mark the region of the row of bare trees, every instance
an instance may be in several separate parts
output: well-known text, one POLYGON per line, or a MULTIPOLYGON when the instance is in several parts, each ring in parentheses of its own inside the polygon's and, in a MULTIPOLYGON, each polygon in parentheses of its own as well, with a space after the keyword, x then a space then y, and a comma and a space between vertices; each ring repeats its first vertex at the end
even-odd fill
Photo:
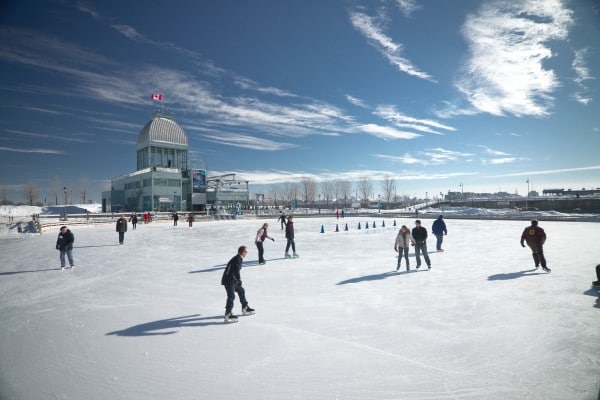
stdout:
MULTIPOLYGON (((62 182, 59 177, 53 177, 50 181, 43 195, 44 195, 47 204, 53 204, 57 205, 66 203, 73 204, 73 195, 81 195, 80 199, 82 203, 86 203, 89 197, 91 186, 89 178, 81 178, 78 183, 77 190, 62 182)), ((25 204, 30 205, 44 205, 39 200, 41 195, 37 184, 34 181, 30 180, 22 186, 22 195, 25 200, 25 204)), ((11 194, 11 187, 7 185, 0 185, 0 200, 2 204, 10 204, 14 203, 9 198, 11 194)))
MULTIPOLYGON (((308 206, 314 205, 318 199, 320 205, 324 203, 326 208, 335 201, 336 206, 346 206, 353 197, 353 191, 355 191, 357 197, 361 198, 361 204, 367 207, 370 198, 374 195, 374 183, 370 178, 365 176, 356 181, 353 189, 353 184, 348 180, 341 179, 329 180, 318 182, 313 177, 305 177, 301 178, 300 182, 287 182, 280 184, 271 185, 270 189, 267 196, 272 201, 273 205, 277 206, 281 203, 286 204, 291 204, 297 201, 308 206)), ((390 175, 386 175, 383 179, 379 181, 382 195, 382 200, 388 203, 394 199, 396 190, 396 180, 390 175)))

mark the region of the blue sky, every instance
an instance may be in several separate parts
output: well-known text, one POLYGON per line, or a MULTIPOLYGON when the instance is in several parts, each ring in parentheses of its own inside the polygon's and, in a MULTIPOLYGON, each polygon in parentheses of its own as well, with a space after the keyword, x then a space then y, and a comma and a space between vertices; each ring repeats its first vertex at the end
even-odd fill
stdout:
POLYGON ((0 184, 10 186, 16 198, 21 196, 19 186, 32 179, 39 187, 42 201, 50 181, 57 178, 73 188, 83 179, 89 180, 98 199, 102 181, 135 170, 135 140, 160 104, 150 99, 150 93, 163 93, 163 108, 173 113, 189 137, 196 167, 204 164, 211 173, 235 172, 251 182, 251 191, 265 191, 265 185, 297 181, 306 176, 318 180, 371 178, 377 191, 377 180, 389 174, 397 179, 397 193, 421 196, 450 191, 490 191, 526 192, 528 178, 532 189, 600 187, 600 92, 600 6, 594 0, 486 1, 407 0, 339 1, 301 0, 147 2, 143 1, 9 1, 0 4, 0 114, 0 184))

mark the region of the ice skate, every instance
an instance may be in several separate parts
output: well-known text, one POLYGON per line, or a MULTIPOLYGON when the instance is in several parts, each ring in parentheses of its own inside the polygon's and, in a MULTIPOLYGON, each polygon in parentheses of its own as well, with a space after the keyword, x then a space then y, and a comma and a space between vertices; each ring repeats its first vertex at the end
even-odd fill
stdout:
POLYGON ((293 253, 293 258, 297 258, 300 256, 296 253, 293 253))
POLYGON ((242 308, 242 314, 245 315, 251 315, 255 314, 255 310, 248 306, 242 308))
POLYGON ((287 259, 291 259, 292 257, 289 253, 285 253, 285 258, 287 259))
POLYGON ((238 322, 238 320, 237 316, 236 316, 230 312, 225 314, 224 321, 226 323, 233 323, 238 322))

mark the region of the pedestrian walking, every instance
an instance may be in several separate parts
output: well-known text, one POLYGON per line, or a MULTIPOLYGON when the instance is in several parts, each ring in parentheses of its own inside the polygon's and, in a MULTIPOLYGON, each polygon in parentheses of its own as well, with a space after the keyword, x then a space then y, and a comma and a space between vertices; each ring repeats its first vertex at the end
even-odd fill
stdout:
POLYGON ((547 263, 543 251, 543 246, 546 240, 545 230, 538 226, 538 221, 534 219, 531 221, 531 225, 525 228, 521 236, 520 243, 522 247, 525 247, 525 241, 529 247, 530 247, 535 265, 536 271, 541 266, 545 272, 552 272, 547 266, 547 263))
POLYGON ((285 259, 294 258, 299 258, 298 254, 296 253, 295 242, 294 238, 295 234, 293 222, 293 216, 289 216, 286 226, 286 236, 287 242, 285 252, 285 259), (290 256, 289 251, 290 247, 291 247, 294 255, 290 256))
POLYGON ((415 222, 415 226, 412 230, 413 241, 415 248, 415 252, 417 263, 416 269, 418 270, 421 264, 420 253, 422 252, 426 263, 429 269, 431 269, 431 264, 429 256, 427 250, 427 244, 426 242, 428 234, 426 228, 421 226, 421 221, 417 219, 415 222))
POLYGON ((190 213, 187 219, 189 228, 192 228, 194 220, 193 214, 191 213, 190 213))
POLYGON ((255 242, 258 252, 259 260, 259 264, 263 265, 267 263, 264 258, 264 248, 263 243, 267 238, 274 242, 274 238, 270 237, 267 232, 268 223, 264 223, 262 227, 258 230, 256 235, 255 242))
POLYGON ((437 219, 433 222, 432 227, 432 232, 436 237, 437 241, 436 242, 436 251, 444 251, 441 247, 443 240, 443 236, 447 234, 447 228, 444 220, 443 219, 443 215, 439 215, 437 219))
POLYGON ((121 215, 121 217, 117 220, 116 225, 116 231, 118 232, 119 236, 119 243, 121 246, 124 242, 125 232, 127 232, 127 221, 124 216, 125 215, 121 215))
POLYGON ((410 231, 406 225, 402 225, 402 226, 397 235, 394 246, 394 250, 399 253, 398 256, 397 266, 396 270, 398 271, 400 268, 403 255, 404 254, 406 265, 406 270, 409 271, 410 269, 409 260, 408 256, 410 243, 414 241, 410 231))
POLYGON ((66 226, 62 226, 59 231, 59 232, 56 244, 56 249, 60 251, 60 255, 61 271, 65 269, 65 254, 67 257, 71 268, 75 267, 74 266, 74 261, 72 251, 73 250, 74 236, 72 232, 66 226))
POLYGON ((138 219, 137 214, 135 213, 130 217, 130 221, 132 224, 132 230, 136 230, 138 219))
POLYGON ((247 255, 247 250, 246 246, 240 246, 237 253, 228 263, 222 277, 221 283, 225 288, 227 295, 224 320, 226 323, 231 322, 237 322, 237 317, 232 312, 235 299, 235 293, 237 293, 242 307, 242 311, 243 315, 250 315, 255 313, 255 310, 248 306, 248 302, 245 296, 245 290, 242 285, 241 272, 243 258, 247 255))

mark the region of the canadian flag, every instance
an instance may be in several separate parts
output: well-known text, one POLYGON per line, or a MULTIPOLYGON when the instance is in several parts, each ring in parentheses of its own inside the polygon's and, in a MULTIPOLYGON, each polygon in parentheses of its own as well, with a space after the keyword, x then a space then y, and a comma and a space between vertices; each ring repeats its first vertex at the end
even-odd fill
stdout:
POLYGON ((162 101, 162 94, 151 94, 151 99, 155 100, 162 101))

